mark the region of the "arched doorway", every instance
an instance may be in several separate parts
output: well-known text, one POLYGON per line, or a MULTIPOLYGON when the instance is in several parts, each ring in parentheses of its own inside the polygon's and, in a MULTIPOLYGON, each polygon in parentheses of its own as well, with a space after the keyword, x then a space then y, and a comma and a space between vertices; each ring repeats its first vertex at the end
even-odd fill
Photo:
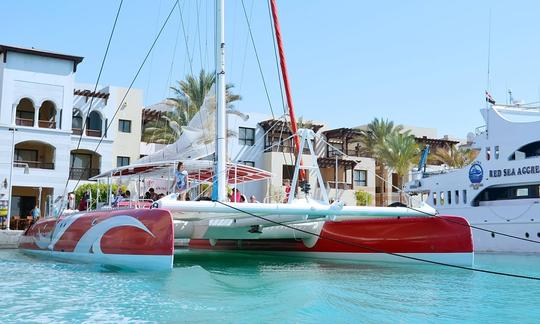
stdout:
POLYGON ((70 169, 69 180, 86 180, 99 174, 100 173, 101 155, 95 152, 89 150, 80 149, 76 150, 72 150, 70 156, 70 169))

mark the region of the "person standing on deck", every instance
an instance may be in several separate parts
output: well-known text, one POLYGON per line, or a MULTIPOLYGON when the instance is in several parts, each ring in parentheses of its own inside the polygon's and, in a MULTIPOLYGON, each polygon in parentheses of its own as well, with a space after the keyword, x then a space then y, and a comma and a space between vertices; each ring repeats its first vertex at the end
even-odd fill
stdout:
POLYGON ((183 162, 179 162, 175 171, 175 182, 174 184, 175 190, 178 194, 178 200, 185 200, 188 181, 188 173, 185 169, 183 162))

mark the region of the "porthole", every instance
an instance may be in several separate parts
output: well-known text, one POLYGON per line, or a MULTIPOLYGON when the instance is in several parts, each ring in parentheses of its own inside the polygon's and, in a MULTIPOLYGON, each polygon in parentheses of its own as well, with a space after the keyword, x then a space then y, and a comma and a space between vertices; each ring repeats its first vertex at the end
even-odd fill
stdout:
POLYGON ((530 238, 528 237, 530 236, 528 232, 526 232, 525 235, 526 238, 530 238))
POLYGON ((493 231, 491 234, 492 239, 493 238, 495 238, 495 234, 493 231))
POLYGON ((540 238, 540 232, 538 232, 537 234, 538 235, 536 236, 540 238))

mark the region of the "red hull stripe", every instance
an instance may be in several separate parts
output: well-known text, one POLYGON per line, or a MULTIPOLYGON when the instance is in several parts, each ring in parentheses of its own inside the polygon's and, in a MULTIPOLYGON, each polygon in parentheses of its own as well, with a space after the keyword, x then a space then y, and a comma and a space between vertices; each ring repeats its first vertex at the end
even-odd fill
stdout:
POLYGON ((208 240, 191 240, 189 247, 195 249, 237 250, 291 251, 322 252, 371 253, 377 251, 395 253, 472 253, 473 248, 471 231, 466 220, 460 217, 447 216, 429 217, 390 219, 354 220, 339 222, 326 222, 323 227, 320 238, 313 248, 306 247, 302 241, 291 239, 267 240, 217 240, 216 246, 211 246, 208 240), (446 221, 444 218, 464 224, 462 225, 446 221))
MULTIPOLYGON (((74 252, 77 246, 86 234, 85 239, 92 243, 92 237, 100 238, 97 243, 103 254, 150 255, 174 255, 174 236, 172 218, 169 211, 157 209, 127 209, 125 210, 103 211, 86 212, 82 214, 75 214, 58 219, 48 219, 37 222, 26 231, 20 240, 19 248, 34 250, 49 250, 48 244, 53 240, 53 251, 64 252, 74 252), (57 228, 55 233, 52 232, 58 222, 65 222, 71 217, 75 217, 73 222, 57 228), (97 230, 101 223, 113 224, 103 229, 102 233, 97 230), (95 235, 89 235, 88 232, 94 230, 95 235), (121 223, 126 219, 132 222, 121 223), (140 227, 133 226, 138 223, 140 227), (58 238, 55 242, 55 234, 58 238)), ((92 254, 95 245, 88 245, 89 249, 79 252, 92 254)))

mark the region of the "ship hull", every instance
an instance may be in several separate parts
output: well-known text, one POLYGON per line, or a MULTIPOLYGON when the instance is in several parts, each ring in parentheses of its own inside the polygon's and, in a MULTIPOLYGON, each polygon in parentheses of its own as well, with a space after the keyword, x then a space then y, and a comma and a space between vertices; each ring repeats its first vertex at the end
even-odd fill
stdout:
POLYGON ((166 270, 172 268, 174 253, 174 235, 171 215, 167 210, 151 209, 127 209, 123 210, 85 212, 62 216, 58 219, 47 219, 39 221, 31 226, 21 237, 19 243, 19 249, 29 254, 52 259, 72 262, 89 263, 138 270, 166 270))
POLYGON ((320 236, 314 245, 306 244, 306 241, 292 238, 284 239, 225 239, 221 240, 191 239, 189 245, 190 249, 222 251, 237 251, 267 253, 307 258, 356 261, 378 261, 408 263, 423 262, 419 259, 458 265, 471 265, 473 261, 473 243, 471 231, 466 220, 460 217, 449 216, 439 217, 409 217, 343 221, 337 222, 325 221, 320 232, 320 236))

